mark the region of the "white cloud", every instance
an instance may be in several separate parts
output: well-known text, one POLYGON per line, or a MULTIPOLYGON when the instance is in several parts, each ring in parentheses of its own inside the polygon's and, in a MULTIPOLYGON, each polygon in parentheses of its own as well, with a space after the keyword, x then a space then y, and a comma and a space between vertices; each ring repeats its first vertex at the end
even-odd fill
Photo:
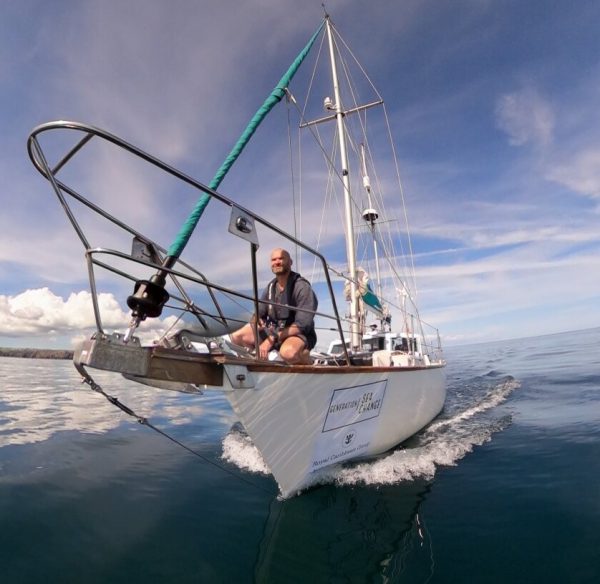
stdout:
POLYGON ((418 278, 421 283, 421 298, 428 320, 437 324, 446 339, 474 342, 479 339, 512 338, 581 328, 598 325, 597 310, 598 295, 596 291, 600 289, 600 258, 593 251, 568 255, 564 253, 566 249, 555 243, 539 241, 486 258, 472 261, 457 261, 451 265, 422 268, 418 272, 418 278))
MULTIPOLYGON (((65 300, 46 288, 30 289, 14 296, 0 295, 0 334, 8 336, 15 336, 29 334, 54 333, 94 328, 95 324, 90 293, 86 291, 73 293, 65 300)), ((127 321, 128 317, 121 309, 118 303, 111 294, 102 293, 97 297, 104 319, 105 326, 111 327, 118 326, 127 321)))
POLYGON ((528 88, 501 96, 497 101, 495 110, 497 126, 508 134, 510 143, 516 146, 521 146, 526 144, 539 145, 543 146, 551 142, 555 123, 555 115, 550 103, 546 100, 535 90, 531 88, 528 88))
POLYGON ((568 158, 560 157, 561 162, 548 169, 547 174, 548 179, 563 185, 576 192, 596 199, 600 198, 600 149, 596 148, 592 148, 571 154, 568 158))
MULTIPOLYGON (((17 338, 23 336, 45 338, 55 344, 66 338, 74 346, 88 337, 97 328, 94 316, 91 293, 87 291, 72 292, 66 300, 52 292, 48 287, 36 289, 30 289, 14 296, 0 295, 0 336, 17 338)), ((109 293, 98 293, 98 304, 101 317, 103 330, 109 334, 116 331, 123 333, 128 328, 131 318, 129 310, 123 310, 114 295, 109 293)), ((179 322, 178 316, 173 313, 163 318, 149 319, 142 321, 135 333, 144 344, 150 344, 166 333, 176 329, 179 322)))

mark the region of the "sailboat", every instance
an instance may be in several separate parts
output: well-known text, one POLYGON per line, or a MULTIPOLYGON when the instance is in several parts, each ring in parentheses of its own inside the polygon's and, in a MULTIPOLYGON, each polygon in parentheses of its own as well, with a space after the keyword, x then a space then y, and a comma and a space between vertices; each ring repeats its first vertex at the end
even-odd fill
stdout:
POLYGON ((211 182, 205 184, 105 130, 79 122, 57 121, 34 128, 28 140, 29 155, 36 169, 47 179, 85 249, 96 330, 75 352, 74 362, 84 379, 97 390, 90 369, 114 371, 142 384, 139 391, 150 391, 147 386, 201 395, 205 390, 222 392, 277 482, 281 498, 288 498, 319 482, 321 475, 333 465, 377 456, 393 448, 429 424, 440 413, 445 401, 445 364, 438 331, 423 322, 415 305, 415 295, 394 262, 399 256, 382 231, 395 223, 383 219, 368 173, 372 151, 368 142, 357 141, 346 129, 353 118, 365 127, 366 111, 384 106, 381 98, 362 105, 345 105, 340 78, 342 40, 328 14, 322 23, 254 117, 211 182), (329 171, 328 183, 336 182, 342 191, 346 263, 342 268, 315 246, 281 228, 217 188, 270 109, 282 102, 298 103, 290 88, 292 78, 319 38, 328 57, 332 96, 324 98, 325 116, 309 121, 302 111, 299 129, 320 137, 322 125, 333 124, 334 145, 331 156, 320 147, 329 171), (276 360, 265 360, 228 342, 228 335, 260 308, 259 251, 262 241, 274 242, 311 260, 313 267, 313 284, 319 291, 319 309, 313 313, 318 329, 332 335, 329 345, 312 352, 310 364, 289 364, 276 360), (158 186, 168 179, 170 192, 196 192, 197 203, 169 248, 93 201, 115 185, 93 185, 81 180, 82 172, 68 169, 77 163, 97 165, 98 151, 103 162, 109 150, 134 162, 135 169, 149 167, 158 186), (103 310, 102 293, 126 294, 131 317, 110 332, 103 310), (232 258, 244 258, 245 270, 220 282, 208 272, 219 272, 214 259, 224 247, 232 258), (216 218, 204 224, 205 232, 219 226, 219 236, 211 235, 186 251, 191 260, 182 254, 209 202, 216 218), (375 257, 373 277, 361 264, 365 256, 358 257, 357 241, 366 235, 372 239, 369 248, 375 257), (153 322, 172 323, 169 333, 151 343, 142 342, 142 334, 153 322), (115 234, 113 246, 94 246, 87 232, 90 217, 98 219, 105 227, 90 230, 94 238, 115 234), (362 182, 360 225, 355 224, 358 199, 350 177, 356 170, 362 182), (386 281, 400 300, 384 296, 386 281), (339 311, 339 292, 347 302, 347 312, 339 311), (358 153, 359 162, 351 167, 349 151, 358 153))

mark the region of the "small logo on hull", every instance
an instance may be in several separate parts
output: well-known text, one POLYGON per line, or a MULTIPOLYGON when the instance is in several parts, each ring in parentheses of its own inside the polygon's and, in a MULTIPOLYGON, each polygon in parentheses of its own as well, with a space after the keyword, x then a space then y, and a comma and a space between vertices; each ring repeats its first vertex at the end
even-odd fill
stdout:
POLYGON ((344 440, 343 439, 344 446, 349 446, 354 440, 356 436, 356 431, 352 430, 345 435, 344 440))

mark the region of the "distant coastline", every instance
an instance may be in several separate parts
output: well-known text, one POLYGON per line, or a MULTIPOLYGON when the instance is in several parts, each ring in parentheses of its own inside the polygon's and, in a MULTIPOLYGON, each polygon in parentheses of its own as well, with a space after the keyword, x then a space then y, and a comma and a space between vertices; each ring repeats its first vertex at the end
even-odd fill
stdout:
POLYGON ((69 360, 73 358, 73 350, 49 349, 19 348, 0 348, 0 357, 32 358, 43 359, 50 359, 69 360))

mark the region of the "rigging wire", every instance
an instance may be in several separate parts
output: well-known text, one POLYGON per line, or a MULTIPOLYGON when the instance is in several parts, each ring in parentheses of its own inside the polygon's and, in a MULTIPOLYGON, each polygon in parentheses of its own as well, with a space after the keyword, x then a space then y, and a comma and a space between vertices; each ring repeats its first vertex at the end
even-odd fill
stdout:
MULTIPOLYGON (((398 283, 391 288, 409 300, 418 322, 421 322, 415 302, 417 292, 416 279, 416 272, 404 192, 400 176, 399 164, 393 140, 388 112, 379 92, 359 61, 336 29, 332 26, 334 33, 334 41, 339 54, 342 46, 350 60, 340 59, 344 79, 353 104, 357 108, 359 101, 358 85, 353 78, 349 65, 352 60, 364 77, 376 97, 382 102, 384 123, 389 140, 399 194, 408 250, 404 249, 403 237, 396 242, 400 247, 400 255, 396 251, 395 239, 387 222, 381 222, 376 225, 376 233, 372 234, 379 241, 389 266, 389 275, 381 279, 391 278, 398 283)), ((315 86, 316 74, 323 51, 324 37, 322 37, 318 52, 308 80, 308 86, 305 98, 301 108, 288 89, 288 133, 291 125, 290 118, 292 107, 296 109, 300 122, 298 133, 298 148, 299 170, 302 166, 302 145, 301 130, 308 128, 328 168, 328 176, 317 236, 316 250, 321 248, 328 225, 326 211, 335 199, 340 213, 340 197, 336 196, 335 184, 342 184, 342 176, 335 163, 337 148, 336 144, 337 128, 333 131, 333 146, 328 153, 318 125, 307 123, 306 116, 315 86)), ((368 169, 373 172, 376 186, 371 192, 375 206, 384 214, 393 217, 395 213, 389 214, 385 204, 381 179, 373 162, 373 154, 368 138, 368 117, 366 111, 358 111, 346 119, 348 131, 348 142, 352 151, 357 155, 360 144, 364 144, 368 159, 368 169), (357 134, 361 135, 361 140, 356 139, 357 134)), ((303 228, 295 214, 298 204, 303 206, 304 177, 299 171, 299 203, 297 203, 294 177, 293 179, 294 222, 298 227, 299 238, 302 234, 303 228)), ((364 189, 356 188, 351 191, 351 204, 354 213, 362 217, 364 189)), ((381 299, 404 314, 405 310, 404 301, 401 307, 389 299, 389 294, 384 294, 381 299)), ((365 267, 370 271, 373 265, 365 259, 369 251, 364 251, 360 262, 369 264, 365 267)), ((311 276, 311 283, 315 279, 318 267, 314 258, 311 276)), ((364 240, 365 234, 358 231, 357 237, 364 240)), ((291 138, 288 138, 290 152, 292 156, 291 138)), ((337 272, 328 264, 328 269, 335 273, 337 272)), ((405 321, 410 315, 402 314, 405 321)), ((347 276, 342 274, 343 279, 349 280, 347 276)), ((292 175, 294 166, 291 161, 292 175)))
MULTIPOLYGON (((291 127, 291 113, 290 102, 295 100, 287 88, 285 89, 286 95, 287 129, 290 171, 291 178, 292 198, 292 207, 293 219, 294 237, 299 240, 299 229, 301 232, 301 223, 298 227, 298 217, 301 217, 301 201, 300 204, 299 214, 296 213, 297 205, 295 193, 295 184, 293 158, 292 138, 291 127)), ((296 245, 294 252, 296 264, 298 265, 299 272, 301 270, 301 264, 298 260, 298 249, 296 245)))
MULTIPOLYGON (((417 294, 416 273, 412 244, 412 240, 408 218, 405 196, 400 174, 399 164, 391 130, 387 109, 379 92, 369 76, 350 48, 335 27, 332 25, 336 39, 337 37, 362 73, 376 95, 382 102, 385 124, 392 152, 396 176, 400 194, 408 247, 408 253, 406 254, 402 251, 403 256, 408 257, 411 263, 410 268, 411 281, 415 299, 417 294)), ((354 86, 353 86, 349 72, 345 62, 343 60, 343 68, 346 73, 346 79, 352 91, 354 86)), ((385 206, 382 196, 379 201, 385 212, 385 206)), ((364 135, 367 136, 366 129, 363 127, 364 135)), ((370 148, 366 145, 370 156, 371 156, 370 148)), ((393 251, 393 239, 392 241, 392 249, 393 251)))
POLYGON ((415 267, 411 233, 408 219, 408 215, 405 198, 403 186, 401 179, 398 160, 391 131, 387 109, 383 103, 383 109, 388 133, 393 154, 393 158, 395 166, 396 175, 400 191, 400 195, 405 222, 405 226, 407 233, 407 240, 409 248, 408 256, 411 262, 411 272, 413 283, 413 288, 415 292, 415 298, 417 293, 416 269, 415 267))
POLYGON ((146 426, 174 443, 205 462, 236 478, 245 483, 271 495, 277 495, 273 491, 265 488, 257 484, 230 470, 189 447, 159 428, 154 425, 145 417, 141 416, 114 396, 106 393, 100 385, 95 382, 82 365, 75 363, 75 367, 82 376, 82 383, 86 383, 92 390, 104 396, 109 402, 128 415, 136 419, 139 424, 146 426))

